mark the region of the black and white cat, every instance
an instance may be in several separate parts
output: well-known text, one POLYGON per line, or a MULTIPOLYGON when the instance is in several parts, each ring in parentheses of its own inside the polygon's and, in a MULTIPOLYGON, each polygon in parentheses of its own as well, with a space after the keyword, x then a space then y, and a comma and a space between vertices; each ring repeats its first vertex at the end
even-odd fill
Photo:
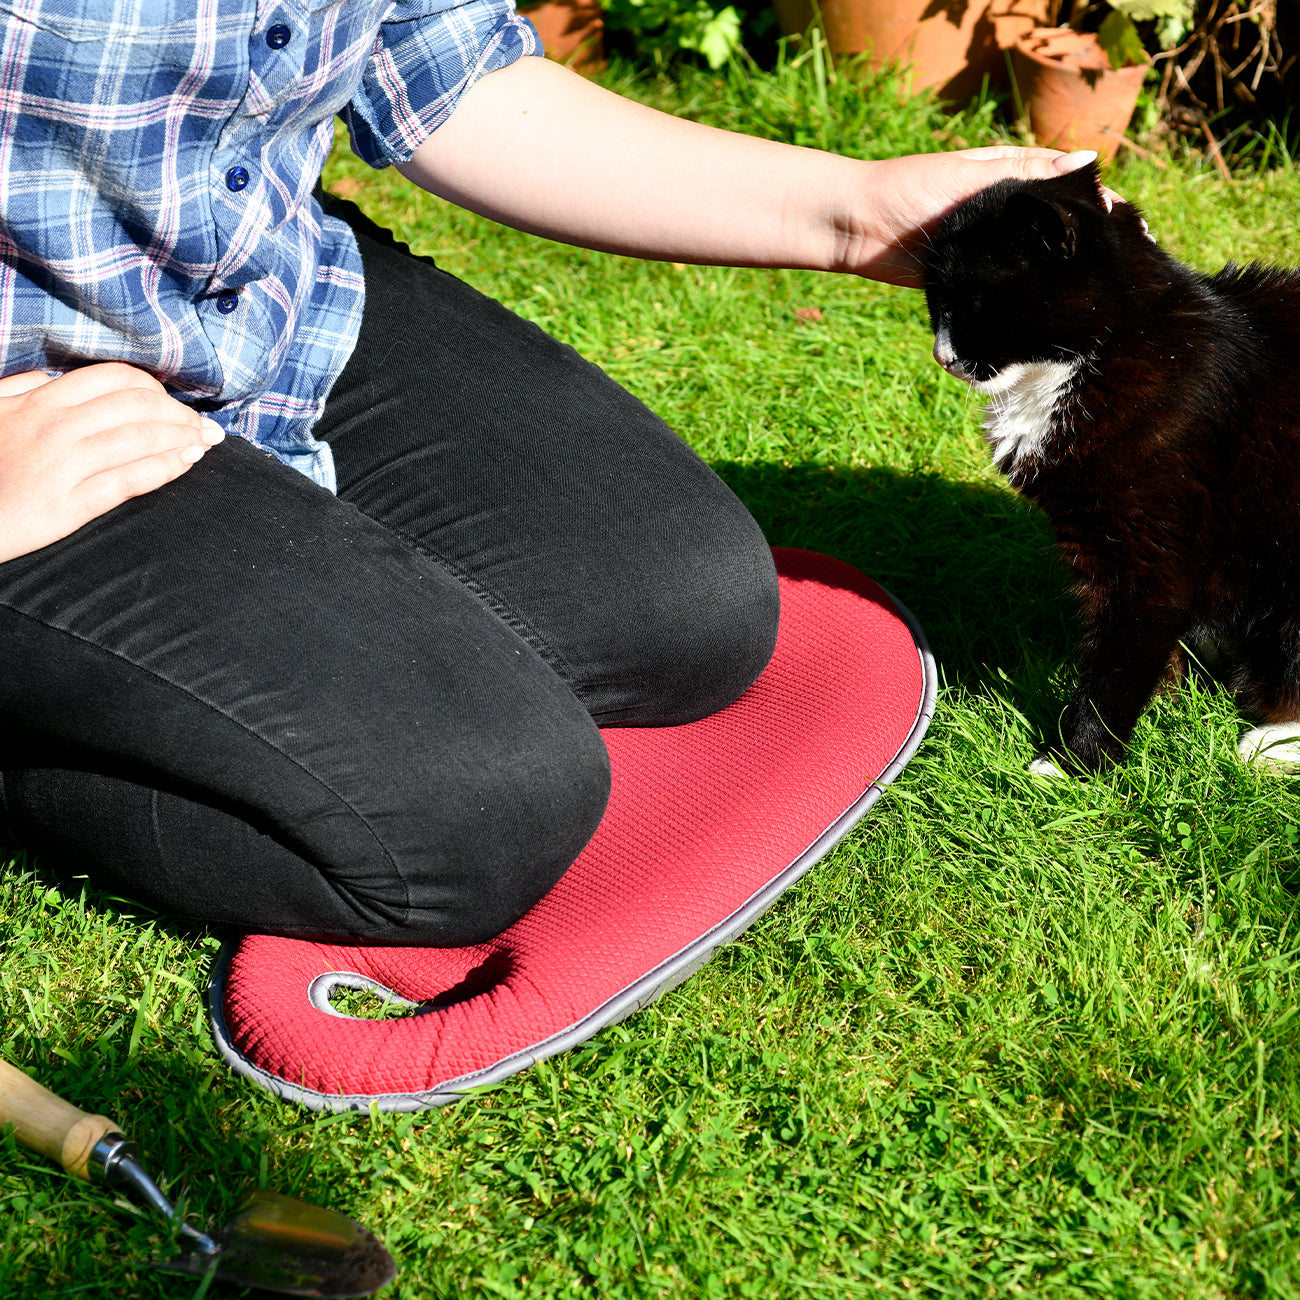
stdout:
MULTIPOLYGON (((938 364, 990 398, 985 425, 995 464, 1017 489, 1044 509, 1074 578, 1084 626, 1077 690, 1063 717, 1060 763, 1073 771, 1096 771, 1121 758, 1135 723, 1155 689, 1185 670, 1181 645, 1209 642, 1233 647, 1229 683, 1245 710, 1261 721, 1239 743, 1243 758, 1286 769, 1300 760, 1300 272, 1253 265, 1204 277, 1176 261, 1153 243, 1136 208, 1106 203, 1095 167, 1048 180, 998 183, 966 202, 943 222, 925 255, 926 290, 938 364)), ((1060 771, 1046 754, 1031 766, 1042 775, 1060 771)))

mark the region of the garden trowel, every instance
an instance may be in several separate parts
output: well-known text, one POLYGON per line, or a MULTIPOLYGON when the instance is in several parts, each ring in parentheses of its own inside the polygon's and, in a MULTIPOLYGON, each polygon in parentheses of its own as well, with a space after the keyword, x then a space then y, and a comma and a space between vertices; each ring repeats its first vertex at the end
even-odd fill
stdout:
POLYGON ((18 1142, 57 1161, 75 1177, 129 1189, 176 1224, 188 1247, 181 1256, 154 1267, 291 1295, 340 1298, 369 1296, 394 1279, 397 1266, 383 1245, 370 1231, 340 1213, 270 1192, 256 1192, 235 1217, 211 1235, 184 1222, 144 1169, 135 1146, 111 1119, 77 1110, 8 1063, 0 1059, 0 1125, 11 1123, 18 1142))

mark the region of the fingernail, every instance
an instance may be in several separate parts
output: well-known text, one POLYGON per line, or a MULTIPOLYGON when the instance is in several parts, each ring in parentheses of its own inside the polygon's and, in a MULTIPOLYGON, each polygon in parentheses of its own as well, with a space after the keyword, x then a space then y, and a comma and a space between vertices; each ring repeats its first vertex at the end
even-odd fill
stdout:
POLYGON ((207 449, 203 447, 191 444, 180 449, 180 455, 183 461, 190 463, 194 463, 203 457, 207 449))
POLYGON ((1059 173, 1068 173, 1082 168, 1096 162, 1099 154, 1093 150, 1078 150, 1057 158, 1053 161, 1055 168, 1059 173))
POLYGON ((1145 219, 1139 217, 1139 224, 1142 234, 1149 240, 1154 243, 1155 242, 1154 238, 1150 233, 1148 225, 1145 219))
POLYGON ((217 423, 205 417, 200 424, 201 435, 205 443, 212 445, 217 445, 225 439, 227 433, 217 423))
POLYGON ((1113 203, 1109 196, 1104 193, 1101 197, 1105 210, 1108 214, 1112 212, 1113 208, 1113 203))

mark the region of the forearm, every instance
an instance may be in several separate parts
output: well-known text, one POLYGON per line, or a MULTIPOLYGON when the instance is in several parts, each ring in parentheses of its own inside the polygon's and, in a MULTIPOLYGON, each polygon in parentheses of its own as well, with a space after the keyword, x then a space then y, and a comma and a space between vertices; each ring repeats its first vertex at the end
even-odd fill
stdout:
POLYGON ((608 92, 551 62, 530 58, 483 78, 464 97, 451 119, 429 138, 400 170, 423 188, 502 223, 565 242, 635 256, 702 263, 836 269, 844 266, 854 237, 848 223, 861 172, 871 164, 710 128, 652 110, 608 92))

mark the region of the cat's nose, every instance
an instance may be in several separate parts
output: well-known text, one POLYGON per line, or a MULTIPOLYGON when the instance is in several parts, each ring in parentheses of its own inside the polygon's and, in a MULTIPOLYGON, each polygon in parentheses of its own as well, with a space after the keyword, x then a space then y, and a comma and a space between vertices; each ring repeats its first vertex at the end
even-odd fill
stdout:
POLYGON ((936 362, 946 370, 958 377, 963 378, 968 377, 965 368, 959 360, 951 343, 947 327, 942 325, 937 333, 932 353, 936 362))

